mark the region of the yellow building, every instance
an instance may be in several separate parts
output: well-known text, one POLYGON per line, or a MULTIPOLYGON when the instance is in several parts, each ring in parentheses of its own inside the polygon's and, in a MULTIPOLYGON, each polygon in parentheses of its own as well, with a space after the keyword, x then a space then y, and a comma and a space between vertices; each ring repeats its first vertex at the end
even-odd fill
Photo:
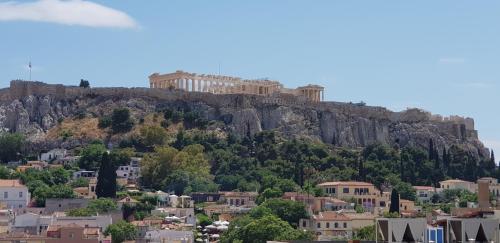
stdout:
POLYGON ((476 193, 477 191, 477 187, 476 183, 462 180, 458 179, 451 179, 449 180, 441 181, 440 184, 440 188, 441 190, 450 189, 461 189, 466 190, 472 193, 476 193))
POLYGON ((379 190, 371 183, 354 181, 337 181, 335 182, 327 182, 319 184, 318 183, 318 187, 322 188, 325 193, 329 196, 340 199, 348 201, 353 199, 359 204, 366 208, 376 208, 380 207, 385 208, 390 200, 390 193, 383 193, 379 190))

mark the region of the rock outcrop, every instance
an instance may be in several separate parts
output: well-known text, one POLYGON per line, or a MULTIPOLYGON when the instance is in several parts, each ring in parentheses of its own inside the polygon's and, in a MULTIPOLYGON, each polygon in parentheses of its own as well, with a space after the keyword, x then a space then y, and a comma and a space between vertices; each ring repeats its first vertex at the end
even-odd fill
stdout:
POLYGON ((128 107, 137 120, 158 108, 167 107, 177 109, 197 111, 209 120, 217 120, 223 122, 224 128, 244 136, 266 130, 274 130, 286 137, 299 137, 322 141, 336 146, 361 147, 377 142, 402 146, 410 145, 426 148, 431 138, 441 152, 443 147, 449 147, 455 144, 461 146, 474 155, 480 157, 487 155, 488 151, 479 140, 472 118, 451 117, 445 118, 417 109, 413 109, 401 112, 393 112, 381 107, 372 107, 359 104, 332 102, 311 103, 301 99, 284 95, 269 97, 246 95, 220 95, 205 93, 188 92, 141 88, 96 88, 88 89, 58 85, 50 85, 37 82, 12 81, 10 88, 0 90, 0 129, 4 131, 21 132, 32 142, 42 141, 53 146, 58 145, 46 140, 45 133, 61 120, 73 116, 79 112, 84 111, 97 117, 110 114, 115 107, 128 107))

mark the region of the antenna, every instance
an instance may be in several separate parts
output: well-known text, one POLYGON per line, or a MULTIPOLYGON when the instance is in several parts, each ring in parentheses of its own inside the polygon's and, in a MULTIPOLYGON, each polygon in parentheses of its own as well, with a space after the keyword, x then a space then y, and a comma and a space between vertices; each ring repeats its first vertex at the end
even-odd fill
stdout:
POLYGON ((32 70, 31 59, 29 62, 29 66, 28 64, 29 68, 29 81, 31 81, 32 77, 32 70))

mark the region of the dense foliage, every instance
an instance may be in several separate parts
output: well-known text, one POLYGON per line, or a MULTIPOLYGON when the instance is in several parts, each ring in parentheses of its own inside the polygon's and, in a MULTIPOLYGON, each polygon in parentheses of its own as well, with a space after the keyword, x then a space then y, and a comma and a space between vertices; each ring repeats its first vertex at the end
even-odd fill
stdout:
POLYGON ((119 221, 119 222, 109 225, 107 229, 105 230, 104 234, 107 235, 111 235, 113 243, 120 243, 129 240, 134 240, 136 236, 137 232, 137 229, 131 224, 125 221, 119 221))
POLYGON ((129 109, 125 108, 117 108, 119 109, 114 109, 113 112, 111 119, 111 127, 113 132, 116 133, 122 133, 127 132, 131 130, 134 124, 130 115, 130 113, 129 109))
POLYGON ((5 163, 19 159, 24 145, 24 138, 21 134, 17 133, 11 133, 3 132, 1 133, 0 134, 0 161, 4 163, 5 163))
POLYGON ((234 190, 267 192, 258 199, 262 201, 267 197, 277 197, 282 193, 288 191, 304 190, 312 184, 311 191, 315 194, 321 194, 313 186, 319 182, 336 180, 359 180, 374 183, 376 187, 383 189, 389 187, 395 188, 403 199, 415 200, 415 192, 411 185, 430 185, 437 186, 439 181, 448 178, 455 178, 474 181, 479 177, 486 176, 499 177, 498 169, 488 155, 479 161, 456 145, 439 153, 431 141, 428 151, 413 147, 398 148, 380 144, 370 145, 361 150, 332 147, 322 143, 294 139, 286 140, 269 131, 259 133, 254 136, 237 137, 230 134, 225 138, 214 133, 195 130, 179 131, 173 142, 169 145, 156 146, 153 152, 146 155, 143 165, 144 178, 143 185, 156 189, 174 190, 178 193, 196 191, 212 191, 218 189, 226 191, 234 190), (186 168, 182 158, 194 161, 192 168, 186 168), (184 153, 186 149, 195 146, 195 154, 184 153))

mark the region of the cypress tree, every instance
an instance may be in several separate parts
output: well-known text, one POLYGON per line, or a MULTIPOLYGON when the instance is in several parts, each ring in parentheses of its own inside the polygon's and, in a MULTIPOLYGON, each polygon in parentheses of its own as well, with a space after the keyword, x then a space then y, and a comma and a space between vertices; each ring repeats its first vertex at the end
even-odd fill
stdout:
POLYGON ((358 172, 360 180, 361 181, 365 181, 365 177, 364 166, 363 162, 364 164, 363 158, 358 158, 358 172))
POLYGON ((97 198, 106 197, 112 198, 116 197, 116 193, 117 187, 116 179, 117 177, 115 167, 108 153, 104 152, 102 156, 99 172, 97 180, 96 191, 97 198))
POLYGON ((428 157, 430 161, 431 159, 431 162, 434 158, 434 144, 432 139, 429 139, 428 157))
POLYGON ((492 163, 496 165, 495 156, 494 157, 494 152, 495 151, 491 150, 491 154, 490 158, 492 163))
POLYGON ((390 207, 389 212, 392 213, 396 212, 399 213, 399 205, 400 203, 399 194, 397 190, 398 189, 393 188, 391 194, 391 203, 390 207))

